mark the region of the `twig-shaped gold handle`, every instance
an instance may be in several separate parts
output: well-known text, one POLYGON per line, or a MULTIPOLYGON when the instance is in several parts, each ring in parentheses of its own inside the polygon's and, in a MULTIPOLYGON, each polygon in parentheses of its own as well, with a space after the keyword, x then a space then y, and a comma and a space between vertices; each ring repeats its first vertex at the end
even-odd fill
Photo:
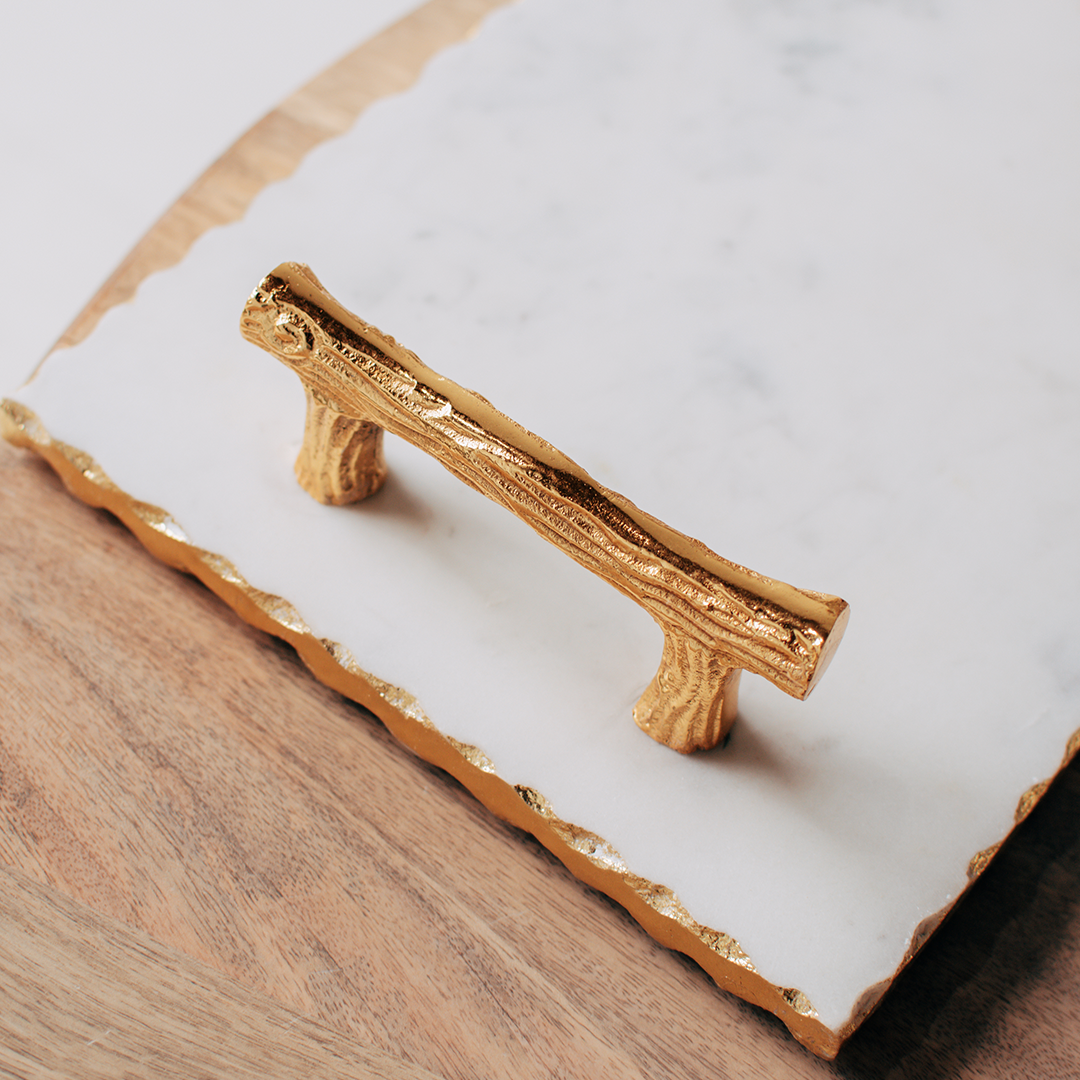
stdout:
POLYGON ((800 590, 724 560, 697 541, 675 531, 595 482, 572 460, 492 407, 485 399, 436 374, 408 350, 346 310, 328 294, 306 266, 286 262, 264 279, 249 299, 240 324, 244 337, 275 355, 300 376, 307 394, 307 423, 295 472, 304 488, 321 502, 339 504, 358 500, 378 490, 387 475, 382 453, 382 429, 413 441, 463 481, 511 511, 547 539, 645 608, 664 630, 661 666, 634 709, 636 723, 655 739, 683 753, 714 746, 728 732, 737 712, 738 681, 742 668, 764 676, 793 697, 805 698, 822 674, 841 637, 847 618, 848 604, 836 597, 800 590))

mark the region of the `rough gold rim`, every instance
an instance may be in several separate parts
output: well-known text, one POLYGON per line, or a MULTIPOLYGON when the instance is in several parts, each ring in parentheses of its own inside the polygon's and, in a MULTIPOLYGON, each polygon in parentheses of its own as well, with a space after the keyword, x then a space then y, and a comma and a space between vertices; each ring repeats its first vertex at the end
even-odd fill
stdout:
MULTIPOLYGON (((132 498, 115 485, 91 455, 52 438, 32 409, 6 398, 0 404, 0 433, 12 444, 37 452, 57 473, 70 491, 84 502, 113 512, 153 556, 176 568, 190 572, 251 625, 291 644, 317 679, 372 712, 396 738, 424 760, 449 772, 495 815, 532 834, 580 880, 615 899, 659 943, 691 957, 724 989, 777 1015, 798 1041, 820 1057, 834 1059, 842 1044, 877 1007, 886 991, 963 895, 919 925, 900 964, 890 978, 867 989, 854 1008, 851 1018, 836 1032, 823 1024, 809 999, 799 989, 779 987, 764 979, 734 937, 696 922, 671 889, 634 874, 613 846, 598 835, 562 819, 539 791, 504 780, 483 750, 441 734, 414 696, 364 670, 344 645, 315 636, 290 601, 255 589, 228 559, 195 546, 168 511, 132 498)), ((1032 786, 1020 799, 1014 820, 1017 824, 1025 818, 1052 781, 1046 780, 1032 786)), ((966 889, 982 874, 1005 839, 971 858, 966 889)), ((1080 751, 1080 729, 1068 739, 1061 769, 1080 751)))

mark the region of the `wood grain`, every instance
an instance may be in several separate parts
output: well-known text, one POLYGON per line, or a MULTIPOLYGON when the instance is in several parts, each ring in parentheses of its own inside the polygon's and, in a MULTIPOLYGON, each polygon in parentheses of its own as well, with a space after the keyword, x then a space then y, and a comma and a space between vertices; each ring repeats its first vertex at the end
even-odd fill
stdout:
POLYGON ((46 1077, 79 1076, 85 1080, 131 1075, 150 1078, 197 1074, 249 1078, 314 1075, 341 1079, 432 1080, 432 1075, 390 1056, 362 1048, 263 997, 244 990, 199 963, 14 872, 0 868, 0 969, 7 975, 0 983, 0 1014, 6 1018, 0 1053, 0 1073, 46 1077))
POLYGON ((405 753, 368 715, 315 683, 286 647, 244 625, 197 583, 152 561, 113 518, 68 499, 51 473, 34 458, 0 446, 1 579, 7 583, 0 622, 0 662, 6 701, 0 745, 0 858, 103 914, 112 916, 350 1038, 445 1075, 690 1076, 728 1075, 855 1076, 921 1075, 972 1065, 969 1075, 1033 1076, 1028 1055, 1080 1070, 1076 1007, 1080 997, 1080 846, 1073 823, 1080 808, 1080 769, 1069 768, 882 1007, 830 1066, 808 1057, 764 1014, 718 993, 696 967, 653 944, 622 911, 575 881, 536 843, 490 817, 451 780, 405 753))
MULTIPOLYGON (((0 1063, 16 1076, 154 1075, 148 1063, 69 1055, 86 1029, 76 1026, 122 994, 158 993, 176 1009, 169 1023, 148 1014, 144 1046, 161 1050, 170 1034, 212 1022, 178 987, 190 976, 208 987, 204 1004, 237 1032, 237 1042, 173 1042, 156 1075, 238 1075, 260 998, 289 1013, 313 1040, 320 1024, 354 1054, 359 1047, 447 1077, 680 1077, 875 1078, 1080 1076, 1080 762, 1069 767, 834 1063, 821 1062, 796 1045, 773 1017, 718 991, 695 964, 658 946, 617 906, 579 883, 535 841, 490 816, 450 778, 404 751, 371 716, 315 682, 287 646, 245 625, 197 582, 152 560, 114 518, 72 500, 40 459, 0 443, 0 861, 38 884, 31 897, 14 876, 0 880, 9 902, 0 918, 0 985, 34 987, 0 1012, 0 1063), (67 983, 100 953, 106 966, 129 946, 148 961, 126 980, 67 983), (50 995, 42 940, 26 937, 41 919, 56 992, 50 995), (57 988, 79 986, 79 1000, 57 988)), ((242 145, 267 174, 302 155, 313 130, 346 122, 373 68, 344 65, 286 121, 263 124, 242 145)), ((250 194, 226 167, 197 184, 203 212, 172 214, 140 245, 94 310, 124 295, 149 269, 175 258, 214 214, 229 216, 250 194)), ((286 1056, 297 1049, 282 1033, 280 1063, 266 1057, 262 1072, 303 1076, 286 1056)), ((428 4, 427 17, 491 8, 478 2, 428 4)), ((413 69, 400 56, 382 61, 408 75, 413 69)))
MULTIPOLYGON (((113 517, 72 500, 40 460, 0 443, 0 581, 0 668, 5 698, 0 741, 0 860, 109 918, 114 918, 352 1041, 445 1076, 782 1077, 1080 1076, 1080 837, 1080 767, 1068 768, 873 1016, 830 1064, 811 1058, 769 1015, 719 992, 695 965, 653 943, 619 907, 579 883, 535 841, 490 816, 451 779, 405 752, 370 715, 314 682, 289 648, 244 624, 197 582, 152 560, 113 517)), ((51 1038, 47 1002, 39 1035, 51 1038)))

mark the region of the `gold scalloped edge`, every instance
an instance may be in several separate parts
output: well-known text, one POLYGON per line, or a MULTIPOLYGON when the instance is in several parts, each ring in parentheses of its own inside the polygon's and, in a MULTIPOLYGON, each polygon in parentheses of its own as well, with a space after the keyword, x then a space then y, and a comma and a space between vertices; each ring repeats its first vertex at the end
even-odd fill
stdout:
POLYGON ((39 418, 27 407, 6 398, 0 404, 0 432, 8 441, 39 453, 55 470, 72 493, 86 503, 109 510, 121 520, 156 558, 195 575, 249 623, 290 643, 319 680, 372 711, 399 740, 424 759, 446 770, 463 783, 483 804, 505 820, 533 834, 581 880, 619 902, 659 943, 693 957, 721 987, 778 1015, 798 1040, 822 1057, 834 1057, 840 1045, 833 1032, 821 1023, 808 997, 799 989, 774 986, 762 976, 732 936, 696 922, 671 889, 634 874, 613 845, 590 831, 560 818, 543 794, 523 785, 513 785, 499 777, 495 763, 479 748, 444 735, 437 729, 414 696, 363 669, 346 645, 316 637, 292 603, 253 587, 227 558, 197 547, 169 512, 126 495, 89 454, 52 438, 39 418))
MULTIPOLYGON (((874 1010, 890 986, 928 940, 954 910, 959 901, 976 880, 988 867, 1013 831, 1031 812, 1053 781, 1053 777, 1031 785, 1021 796, 1014 814, 1014 824, 1005 837, 974 855, 968 863, 966 874, 967 882, 958 896, 946 907, 922 920, 914 932, 903 960, 892 977, 869 988, 860 997, 853 1010, 851 1019, 840 1031, 841 1042, 847 1038, 874 1010)), ((1080 728, 1069 737, 1058 772, 1067 767, 1080 751, 1080 728)))
MULTIPOLYGON (((1034 784, 1021 795, 1014 814, 1014 828, 1022 822, 1031 812, 1050 786, 1053 777, 1034 784)), ((974 881, 986 868, 1005 842, 1006 837, 974 855, 968 864, 967 875, 970 881, 974 881)), ((1059 771, 1065 768, 1080 751, 1080 728, 1069 738, 1059 771)))
MULTIPOLYGON (((70 492, 86 503, 112 512, 157 559, 191 573, 250 624, 291 644, 317 679, 372 712, 398 740, 423 759, 449 772, 494 814, 532 834, 580 880, 617 901, 659 943, 693 958, 721 988, 775 1014, 799 1042, 823 1059, 833 1059, 842 1044, 876 1008, 891 985, 997 853, 1005 839, 976 854, 967 865, 968 884, 949 905, 920 922, 895 973, 862 993, 848 1021, 836 1032, 822 1023, 807 996, 798 989, 778 986, 763 978, 734 937, 696 922, 671 889, 634 874, 614 847, 596 834, 561 819, 544 796, 530 787, 510 784, 499 776, 495 764, 482 750, 441 733, 412 694, 365 671, 345 645, 316 637, 291 602, 253 587, 228 559, 195 546, 176 520, 164 509, 133 499, 115 485, 91 455, 52 438, 34 411, 9 398, 0 400, 0 434, 12 444, 35 451, 54 469, 70 492)), ((1028 815, 1052 782, 1051 778, 1030 787, 1019 800, 1013 828, 1028 815)), ((1069 738, 1060 769, 1080 753, 1080 728, 1069 738)))

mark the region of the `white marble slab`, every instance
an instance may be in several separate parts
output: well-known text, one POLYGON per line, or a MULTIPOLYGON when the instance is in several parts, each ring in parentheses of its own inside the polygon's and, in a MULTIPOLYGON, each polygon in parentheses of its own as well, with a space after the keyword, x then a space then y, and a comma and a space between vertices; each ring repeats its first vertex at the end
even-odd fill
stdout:
POLYGON ((133 305, 113 311, 84 345, 53 357, 19 397, 57 437, 92 453, 125 492, 170 510, 197 545, 229 557, 255 586, 291 599, 317 634, 348 644, 364 668, 414 693, 441 731, 483 748, 506 779, 542 791, 560 815, 608 839, 637 874, 672 887, 697 921, 734 936, 766 979, 803 990, 827 1027, 841 1028, 864 989, 893 975, 920 921, 950 904, 965 886, 969 859, 1008 833, 1020 795, 1055 772, 1080 717, 1077 538, 1080 527, 1080 142, 1079 9, 1063 0, 1024 5, 1001 0, 833 4, 527 0, 491 18, 475 41, 442 55, 413 92, 375 106, 347 138, 315 150, 294 178, 265 192, 243 223, 208 234, 179 268, 147 281, 133 305), (637 731, 629 711, 660 660, 660 633, 645 614, 406 445, 388 444, 393 483, 367 505, 335 511, 312 503, 292 481, 304 399, 295 377, 238 337, 244 297, 282 259, 307 261, 339 300, 581 462, 596 478, 727 557, 799 586, 837 593, 852 603, 852 624, 826 678, 805 704, 746 676, 734 735, 726 749, 683 759, 637 731))
POLYGON ((302 17, 310 27, 334 27, 334 33, 282 33, 297 22, 294 0, 262 0, 257 7, 235 0, 184 0, 182 9, 136 0, 110 0, 102 4, 4 4, 4 61, 0 68, 0 156, 3 162, 3 198, 0 202, 0 292, 17 317, 6 320, 0 363, 0 387, 7 391, 26 379, 66 327, 147 230, 213 160, 270 108, 340 58, 344 51, 369 38, 419 5, 417 0, 305 0, 302 17))

